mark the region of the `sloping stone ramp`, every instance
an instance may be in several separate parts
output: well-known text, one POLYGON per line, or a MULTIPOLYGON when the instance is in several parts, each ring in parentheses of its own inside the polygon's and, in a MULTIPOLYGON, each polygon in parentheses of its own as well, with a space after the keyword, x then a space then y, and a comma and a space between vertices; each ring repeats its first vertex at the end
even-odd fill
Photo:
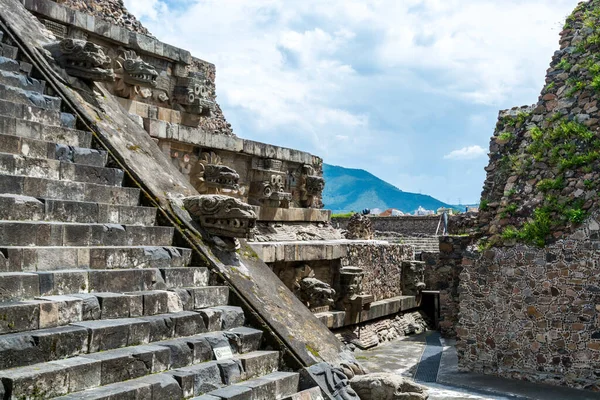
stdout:
POLYGON ((320 389, 314 388, 298 393, 299 377, 297 373, 280 371, 280 353, 262 349, 262 331, 245 326, 246 319, 242 308, 229 305, 229 287, 209 285, 213 281, 207 268, 192 266, 191 249, 173 247, 173 228, 156 225, 156 209, 140 206, 140 189, 123 186, 124 171, 108 167, 106 151, 92 149, 92 133, 76 129, 76 118, 63 110, 61 99, 46 94, 45 82, 32 78, 36 70, 27 62, 19 59, 18 49, 0 32, 0 231, 0 399, 156 399, 320 399, 320 389), (214 349, 231 347, 233 358, 216 361, 214 349))

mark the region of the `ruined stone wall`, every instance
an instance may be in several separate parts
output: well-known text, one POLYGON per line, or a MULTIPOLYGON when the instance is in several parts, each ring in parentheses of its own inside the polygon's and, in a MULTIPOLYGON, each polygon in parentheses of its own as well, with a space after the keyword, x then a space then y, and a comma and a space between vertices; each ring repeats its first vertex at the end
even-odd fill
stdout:
POLYGON ((460 275, 466 265, 471 265, 474 254, 468 252, 468 248, 472 243, 473 239, 470 237, 449 237, 439 237, 439 252, 435 253, 421 253, 421 260, 425 262, 425 276, 426 290, 440 291, 440 309, 439 328, 442 335, 447 338, 452 338, 456 337, 456 328, 459 318, 459 291, 460 275))
POLYGON ((127 10, 122 0, 52 0, 60 4, 79 11, 102 18, 116 25, 124 27, 135 32, 151 36, 150 32, 136 19, 136 17, 127 10))
MULTIPOLYGON (((437 234, 442 234, 443 227, 440 223, 441 216, 436 215, 432 216, 409 216, 387 217, 370 217, 374 230, 378 232, 378 236, 383 237, 390 233, 406 236, 431 236, 437 234)), ((477 232, 478 221, 478 217, 476 213, 449 215, 448 222, 448 230, 450 234, 469 234, 477 232)), ((349 218, 341 217, 332 218, 332 225, 346 231, 348 226, 349 218)))
MULTIPOLYGON (((398 217, 370 217, 375 231, 382 232, 393 232, 409 236, 418 234, 431 235, 435 235, 440 220, 440 216, 400 216, 398 217)), ((340 229, 346 229, 350 218, 332 218, 332 224, 337 227, 338 223, 340 229)))
POLYGON ((567 20, 560 39, 560 49, 554 54, 539 101, 531 107, 518 107, 501 113, 490 147, 490 162, 482 196, 479 226, 483 237, 479 244, 484 251, 482 256, 473 262, 464 264, 460 279, 460 317, 457 332, 460 369, 599 391, 600 351, 600 270, 598 259, 600 225, 598 221, 600 170, 600 113, 598 107, 600 96, 600 1, 593 0, 579 5, 567 20))
POLYGON ((342 260, 342 266, 353 266, 363 268, 365 272, 365 276, 363 282, 363 292, 374 296, 376 301, 390 298, 402 295, 402 261, 413 260, 414 258, 413 248, 410 246, 394 244, 383 244, 380 242, 370 244, 366 243, 350 244, 347 245, 348 250, 346 256, 342 260))
POLYGON ((500 112, 498 123, 490 144, 490 161, 481 201, 480 228, 492 244, 512 244, 519 242, 541 246, 572 233, 591 211, 598 209, 600 199, 598 193, 600 178, 600 111, 598 107, 600 88, 600 2, 594 0, 587 3, 581 3, 567 21, 560 37, 560 49, 554 55, 546 76, 546 84, 542 91, 537 104, 500 112))
POLYGON ((460 277, 460 322, 457 331, 460 339, 457 345, 460 369, 499 375, 507 377, 600 391, 598 372, 600 368, 600 267, 598 263, 600 241, 589 241, 590 235, 598 236, 600 226, 596 220, 577 233, 577 237, 586 236, 583 240, 565 239, 544 248, 523 245, 507 248, 488 249, 474 264, 466 263, 460 277))
POLYGON ((430 328, 430 323, 424 314, 418 311, 404 312, 381 319, 359 324, 351 327, 347 327, 334 331, 339 340, 349 345, 352 350, 358 349, 367 349, 408 336, 421 333, 430 328))

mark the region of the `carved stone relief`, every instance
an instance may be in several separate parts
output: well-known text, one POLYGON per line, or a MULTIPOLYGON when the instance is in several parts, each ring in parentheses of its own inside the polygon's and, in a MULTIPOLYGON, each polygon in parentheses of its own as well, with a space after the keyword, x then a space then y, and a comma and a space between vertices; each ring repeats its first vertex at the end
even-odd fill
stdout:
POLYGON ((327 394, 330 398, 338 400, 361 400, 350 385, 350 382, 342 369, 333 367, 326 363, 320 363, 308 367, 307 370, 319 385, 322 390, 327 391, 327 394))
POLYGON ((374 240, 374 231, 373 227, 372 222, 369 217, 356 213, 349 219, 346 235, 345 235, 347 239, 356 240, 374 240))
POLYGON ((282 163, 280 160, 272 159, 259 159, 253 161, 253 180, 250 186, 249 198, 252 204, 272 207, 289 208, 292 198, 292 194, 286 191, 287 181, 286 173, 281 171, 282 163))
POLYGON ((196 222, 209 233, 213 235, 232 238, 243 238, 247 237, 254 226, 256 222, 257 217, 252 207, 233 197, 221 195, 201 195, 186 198, 183 200, 184 206, 196 222))
POLYGON ((115 71, 117 79, 115 85, 115 90, 118 95, 128 98, 132 98, 139 94, 143 98, 147 98, 152 95, 152 91, 146 88, 153 88, 157 86, 157 81, 158 73, 154 67, 137 56, 134 51, 123 50, 116 62, 116 67, 115 71))
POLYGON ((45 46, 45 48, 56 62, 68 75, 82 79, 94 81, 114 81, 115 77, 113 69, 111 67, 111 60, 104 52, 100 46, 88 41, 68 38, 45 46))
POLYGON ((203 152, 199 160, 193 168, 190 176, 191 182, 200 193, 213 194, 218 194, 226 192, 229 194, 238 194, 240 189, 239 184, 239 174, 233 168, 223 165, 220 157, 213 152, 203 152))

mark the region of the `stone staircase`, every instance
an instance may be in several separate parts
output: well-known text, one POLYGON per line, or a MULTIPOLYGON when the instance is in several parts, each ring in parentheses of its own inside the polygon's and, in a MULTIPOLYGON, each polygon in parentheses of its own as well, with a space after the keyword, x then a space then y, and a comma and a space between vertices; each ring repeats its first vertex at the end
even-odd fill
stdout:
POLYGON ((384 239, 392 242, 415 246, 414 247, 416 253, 426 252, 437 253, 439 252, 439 236, 426 236, 420 237, 414 236, 404 236, 400 237, 396 237, 384 239))
POLYGON ((280 352, 263 349, 263 332, 247 326, 243 309, 230 305, 228 286, 210 286, 215 282, 207 268, 193 266, 191 249, 172 247, 174 228, 156 225, 156 209, 140 206, 140 189, 123 186, 124 172, 107 166, 108 157, 105 151, 92 148, 92 133, 76 129, 76 117, 65 112, 60 98, 45 94, 45 81, 32 78, 32 64, 19 59, 18 50, 0 31, 0 220, 0 399, 188 399, 318 399, 322 394, 316 386, 299 392, 299 373, 280 371, 280 352), (231 348, 232 356, 217 361, 214 350, 231 348))

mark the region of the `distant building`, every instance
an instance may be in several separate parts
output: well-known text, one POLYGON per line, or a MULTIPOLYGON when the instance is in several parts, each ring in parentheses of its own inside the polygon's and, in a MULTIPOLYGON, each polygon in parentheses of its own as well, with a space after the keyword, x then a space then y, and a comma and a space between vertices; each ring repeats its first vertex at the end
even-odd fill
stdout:
POLYGON ((401 211, 396 209, 390 208, 383 212, 378 216, 383 217, 398 216, 402 216, 405 214, 401 211))
POLYGON ((419 206, 419 208, 415 211, 414 215, 416 216, 420 216, 435 215, 435 212, 431 210, 427 210, 421 206, 419 206))
POLYGON ((382 210, 377 208, 373 209, 372 208, 370 215, 377 216, 381 214, 382 212, 382 210))

